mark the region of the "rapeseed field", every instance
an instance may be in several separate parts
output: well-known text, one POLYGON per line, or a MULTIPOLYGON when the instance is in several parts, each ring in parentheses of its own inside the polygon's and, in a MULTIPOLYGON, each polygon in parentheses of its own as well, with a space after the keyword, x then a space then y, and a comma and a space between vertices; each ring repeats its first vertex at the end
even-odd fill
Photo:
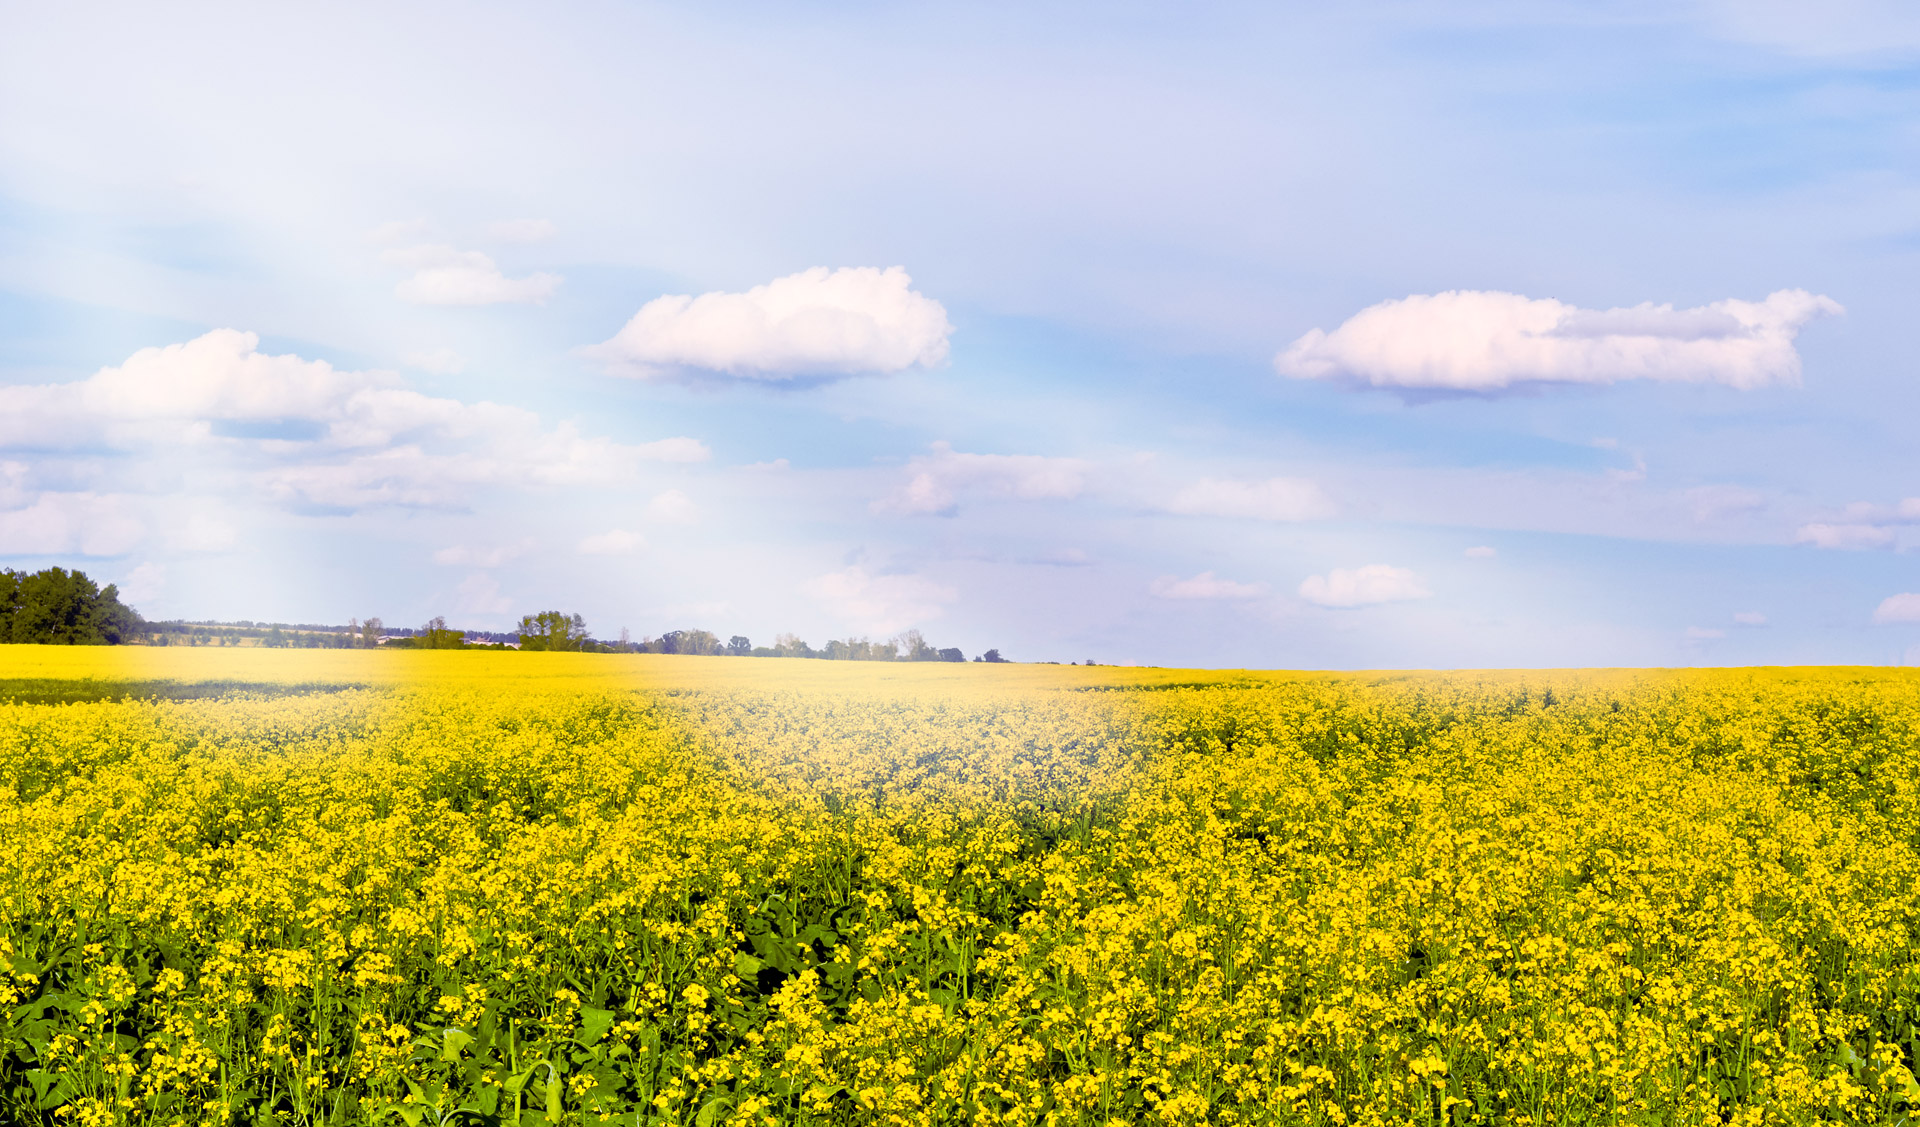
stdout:
POLYGON ((1889 669, 1303 675, 551 654, 8 649, 0 666, 0 1122, 65 1124, 1214 1124, 1900 1123, 1920 1104, 1913 1068, 1920 1025, 1920 678, 1889 669))

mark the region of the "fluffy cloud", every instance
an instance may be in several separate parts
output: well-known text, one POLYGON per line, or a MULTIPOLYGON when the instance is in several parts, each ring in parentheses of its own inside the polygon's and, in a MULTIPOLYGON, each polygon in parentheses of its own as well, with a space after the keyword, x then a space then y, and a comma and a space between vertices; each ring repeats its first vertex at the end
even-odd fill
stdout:
POLYGON ((9 556, 76 554, 91 556, 117 556, 128 552, 145 538, 145 527, 129 512, 125 497, 84 492, 45 492, 30 505, 0 512, 0 550, 9 556))
POLYGON ((1881 602, 1872 616, 1872 621, 1876 624, 1891 624, 1920 623, 1920 593, 1900 593, 1888 597, 1881 602))
POLYGON ((1313 329, 1275 357, 1279 373, 1299 378, 1348 379, 1379 387, 1491 393, 1529 382, 1603 384, 1632 379, 1717 383, 1745 390, 1800 381, 1801 363, 1794 344, 1798 331, 1814 317, 1844 312, 1833 299, 1799 290, 1781 290, 1758 302, 1730 299, 1687 310, 1647 303, 1628 308, 1589 311, 1554 300, 1490 291, 1452 291, 1383 302, 1359 312, 1331 332, 1313 329))
POLYGON ((632 555, 644 549, 646 541, 639 533, 614 528, 606 532, 582 538, 576 549, 582 555, 615 556, 632 555))
POLYGON ((1159 598, 1177 600, 1241 600, 1257 598, 1265 594, 1267 589, 1264 584, 1247 584, 1219 578, 1211 571, 1204 571, 1188 579, 1180 579, 1174 576, 1164 576, 1157 579, 1150 585, 1150 593, 1159 598))
POLYGON ((857 565, 820 576, 803 584, 802 591, 820 602, 855 629, 883 635, 939 617, 959 595, 954 589, 918 575, 873 575, 857 565))
POLYGON ((562 282, 560 276, 542 272, 515 279, 506 277, 488 255, 475 251, 461 251, 445 245, 425 245, 385 252, 381 257, 387 264, 414 271, 396 286, 396 295, 408 303, 447 306, 472 306, 511 303, 544 304, 562 282))
POLYGON ((754 380, 882 374, 939 366, 947 360, 952 327, 941 304, 911 289, 911 280, 902 267, 833 269, 818 267, 737 293, 663 296, 647 303, 612 339, 588 351, 615 373, 645 378, 697 371, 754 380))
POLYGON ((683 491, 671 489, 654 496, 648 505, 647 514, 653 520, 665 523, 686 524, 696 520, 699 512, 698 507, 683 491))
POLYGON ((1892 529, 1876 525, 1860 523, 1839 524, 1825 523, 1809 523, 1796 530, 1795 543, 1810 544, 1821 549, 1855 550, 1891 546, 1896 536, 1892 529))
MULTIPOLYGON (((683 436, 633 446, 579 433, 570 423, 548 428, 535 413, 516 407, 427 396, 403 387, 389 371, 341 371, 322 361, 261 353, 255 334, 217 329, 189 342, 140 350, 123 363, 69 384, 0 386, 0 449, 81 450, 101 447, 158 455, 176 466, 191 456, 219 460, 225 474, 254 482, 270 497, 300 505, 342 510, 380 504, 457 507, 476 486, 610 484, 631 479, 644 462, 696 462, 711 457, 704 444, 683 436)), ((0 494, 14 489, 5 473, 0 473, 0 494)))
POLYGON ((960 496, 968 494, 1026 500, 1070 500, 1079 496, 1085 487, 1089 466, 1079 459, 1030 455, 996 455, 955 452, 947 442, 935 442, 931 454, 912 457, 905 467, 907 481, 892 493, 872 503, 874 512, 901 515, 950 515, 957 509, 960 496))
POLYGON ((1205 479, 1180 491, 1166 507, 1174 513, 1289 522, 1319 519, 1332 516, 1336 510, 1333 503, 1313 481, 1294 478, 1273 478, 1260 481, 1205 479))
POLYGON ((1311 575, 1300 584, 1298 594, 1307 601, 1324 607, 1349 608, 1431 597, 1431 592, 1412 570, 1381 564, 1375 564, 1352 569, 1333 569, 1326 576, 1311 575))

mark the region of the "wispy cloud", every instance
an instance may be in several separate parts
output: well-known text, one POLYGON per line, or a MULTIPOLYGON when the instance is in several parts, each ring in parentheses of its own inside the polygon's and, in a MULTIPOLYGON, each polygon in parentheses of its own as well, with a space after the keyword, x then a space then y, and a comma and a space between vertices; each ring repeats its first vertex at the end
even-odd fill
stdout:
POLYGON ((396 286, 395 294, 403 300, 414 304, 448 306, 472 306, 517 303, 543 305, 563 282, 560 276, 540 271, 520 278, 508 278, 489 255, 476 251, 461 251, 446 245, 421 245, 382 253, 382 261, 414 272, 396 286))
POLYGON ((1205 571, 1185 580, 1174 576, 1164 576, 1154 580, 1149 589, 1155 597, 1173 600, 1247 600, 1261 597, 1267 593, 1267 585, 1259 583, 1242 583, 1220 578, 1211 571, 1205 571))
POLYGON ((1843 313, 1837 301, 1802 290, 1781 290, 1758 302, 1730 299, 1687 310, 1649 303, 1626 308, 1587 310, 1558 301, 1490 291, 1451 291, 1382 302, 1358 313, 1330 332, 1314 328, 1277 355, 1278 372, 1298 378, 1349 380, 1373 386, 1435 391, 1496 392, 1531 383, 1606 384, 1629 379, 1715 383, 1745 390, 1800 381, 1801 363, 1794 343, 1799 330, 1813 317, 1843 313))
POLYGON ((875 513, 902 515, 951 515, 964 497, 1008 497, 1020 500, 1072 500, 1083 492, 1090 469, 1086 462, 1073 458, 1026 455, 983 454, 955 452, 947 442, 935 442, 930 454, 913 457, 905 467, 906 481, 896 490, 871 504, 875 513))
POLYGON ((1278 477, 1262 480, 1204 479, 1179 491, 1166 506, 1173 513, 1284 522, 1306 521, 1331 517, 1336 511, 1334 504, 1315 482, 1299 478, 1278 477))

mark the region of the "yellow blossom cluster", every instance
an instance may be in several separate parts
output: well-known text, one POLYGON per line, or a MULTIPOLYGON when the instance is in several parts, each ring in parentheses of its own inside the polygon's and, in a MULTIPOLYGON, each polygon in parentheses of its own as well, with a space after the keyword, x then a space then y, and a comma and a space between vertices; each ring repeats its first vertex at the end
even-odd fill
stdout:
POLYGON ((1920 676, 1889 670, 1372 674, 1286 674, 561 654, 5 649, 0 664, 0 1122, 63 1124, 1270 1124, 1883 1123, 1920 1109, 1920 676))

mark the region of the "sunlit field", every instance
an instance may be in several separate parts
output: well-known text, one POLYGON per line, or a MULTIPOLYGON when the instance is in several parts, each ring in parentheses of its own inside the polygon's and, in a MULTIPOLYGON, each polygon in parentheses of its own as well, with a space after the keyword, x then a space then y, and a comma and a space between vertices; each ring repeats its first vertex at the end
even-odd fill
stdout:
POLYGON ((26 1123, 760 1124, 1763 1123, 1900 1121, 1920 1100, 1912 1071, 1920 1020, 1920 676, 1888 670, 1323 675, 561 654, 0 648, 0 1121, 26 1123))

